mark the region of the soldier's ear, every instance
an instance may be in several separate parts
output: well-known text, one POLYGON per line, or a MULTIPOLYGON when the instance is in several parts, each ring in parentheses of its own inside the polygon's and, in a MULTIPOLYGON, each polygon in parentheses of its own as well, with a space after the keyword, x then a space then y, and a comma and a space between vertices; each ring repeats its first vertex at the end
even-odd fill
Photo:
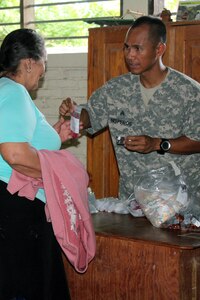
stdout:
POLYGON ((157 54, 159 56, 161 56, 165 53, 166 49, 166 44, 161 42, 159 42, 156 48, 157 54))

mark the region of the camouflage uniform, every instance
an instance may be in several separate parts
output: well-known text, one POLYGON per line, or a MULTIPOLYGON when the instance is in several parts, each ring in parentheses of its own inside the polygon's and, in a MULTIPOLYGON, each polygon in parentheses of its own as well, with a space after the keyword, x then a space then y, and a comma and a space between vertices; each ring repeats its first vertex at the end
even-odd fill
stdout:
POLYGON ((144 170, 162 166, 172 161, 178 166, 182 173, 185 172, 190 190, 195 192, 195 198, 197 192, 200 193, 200 154, 184 155, 178 155, 167 153, 160 155, 155 151, 148 154, 144 154, 128 151, 125 147, 116 145, 116 136, 124 136, 147 135, 152 137, 165 138, 176 138, 184 135, 194 140, 200 140, 200 84, 188 77, 174 70, 169 68, 169 74, 162 83, 153 95, 146 107, 142 99, 139 76, 128 73, 112 79, 92 94, 88 103, 84 107, 89 113, 92 127, 87 132, 94 134, 104 127, 109 126, 110 131, 118 163, 120 174, 120 191, 119 195, 121 199, 126 199, 133 192, 134 186, 134 174, 144 170))

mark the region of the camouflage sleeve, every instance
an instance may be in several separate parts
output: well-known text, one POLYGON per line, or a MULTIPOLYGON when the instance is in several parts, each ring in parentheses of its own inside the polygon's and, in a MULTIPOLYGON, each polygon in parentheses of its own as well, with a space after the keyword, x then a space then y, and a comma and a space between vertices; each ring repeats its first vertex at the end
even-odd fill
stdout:
POLYGON ((184 130, 184 135, 193 140, 200 140, 200 86, 198 83, 197 86, 189 85, 186 87, 185 94, 185 111, 184 118, 183 123, 184 121, 184 125, 183 132, 184 130))

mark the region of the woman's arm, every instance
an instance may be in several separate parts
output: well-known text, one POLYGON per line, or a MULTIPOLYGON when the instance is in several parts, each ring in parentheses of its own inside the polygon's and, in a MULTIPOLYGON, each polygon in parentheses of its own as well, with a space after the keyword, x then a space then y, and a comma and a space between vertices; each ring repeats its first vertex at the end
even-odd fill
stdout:
POLYGON ((40 161, 36 150, 27 143, 10 143, 7 142, 5 143, 0 144, 0 153, 5 161, 11 166, 11 168, 27 176, 29 176, 35 178, 40 178, 41 176, 41 172, 40 161))

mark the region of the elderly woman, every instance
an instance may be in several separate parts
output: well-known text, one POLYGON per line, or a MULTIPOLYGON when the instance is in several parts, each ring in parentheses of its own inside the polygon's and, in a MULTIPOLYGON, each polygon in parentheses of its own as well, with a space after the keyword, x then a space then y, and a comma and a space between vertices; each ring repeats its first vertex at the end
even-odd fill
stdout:
POLYGON ((64 140, 71 138, 69 124, 61 118, 53 127, 47 122, 30 97, 29 92, 38 88, 39 79, 44 76, 47 57, 43 38, 32 29, 20 29, 12 32, 5 37, 0 49, 0 300, 18 299, 35 300, 66 300, 70 298, 64 270, 60 248, 53 233, 52 224, 47 222, 44 209, 45 201, 45 193, 40 188, 33 202, 16 194, 12 195, 6 190, 12 171, 15 170, 27 176, 34 178, 41 178, 40 162, 35 149, 58 150, 64 140))

